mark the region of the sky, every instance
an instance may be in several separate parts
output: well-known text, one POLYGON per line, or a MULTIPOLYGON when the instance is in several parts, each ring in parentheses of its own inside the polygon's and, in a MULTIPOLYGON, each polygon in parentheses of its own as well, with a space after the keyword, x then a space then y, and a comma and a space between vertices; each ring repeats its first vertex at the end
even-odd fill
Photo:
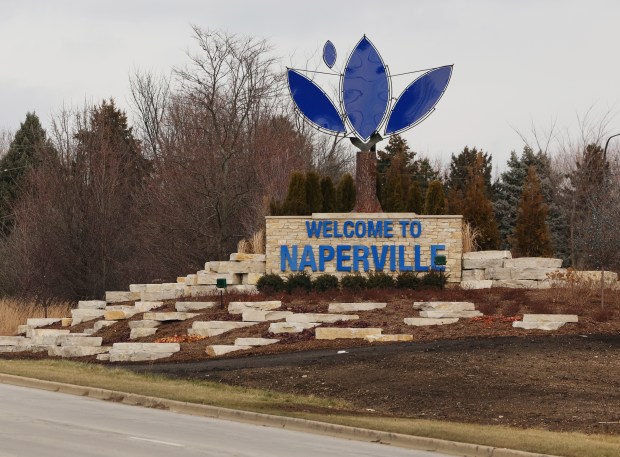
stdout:
MULTIPOLYGON (((597 0, 581 1, 559 0, 454 0, 313 1, 111 0, 0 0, 0 52, 4 64, 0 65, 0 129, 16 130, 28 111, 36 111, 46 127, 59 109, 113 97, 123 109, 130 111, 129 75, 141 69, 170 75, 171 69, 188 63, 187 52, 195 50, 191 25, 268 39, 283 66, 319 65, 322 46, 329 38, 339 51, 336 67, 343 68, 350 51, 365 33, 374 44, 393 74, 450 64, 455 64, 450 84, 433 115, 404 135, 412 149, 445 163, 467 144, 492 153, 497 170, 502 170, 511 150, 521 151, 524 143, 516 131, 528 132, 532 124, 544 132, 555 121, 558 130, 575 131, 578 117, 591 108, 592 118, 620 109, 620 30, 620 2, 597 0)), ((394 96, 414 79, 414 75, 393 78, 394 96)), ((620 133, 620 116, 613 117, 609 133, 620 133)))

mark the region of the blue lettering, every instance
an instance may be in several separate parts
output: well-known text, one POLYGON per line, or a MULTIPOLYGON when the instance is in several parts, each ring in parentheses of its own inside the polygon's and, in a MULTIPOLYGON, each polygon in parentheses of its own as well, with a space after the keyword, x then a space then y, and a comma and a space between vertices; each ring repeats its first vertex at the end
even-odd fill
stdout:
POLYGON ((319 238, 321 231, 322 221, 319 221, 317 226, 317 221, 312 220, 314 221, 306 221, 306 227, 309 239, 310 238, 314 237, 319 238))
POLYGON ((421 265, 421 249, 420 245, 415 245, 414 249, 415 265, 415 271, 418 271, 425 272, 429 271, 429 267, 421 265))
POLYGON ((395 245, 391 245, 389 246, 390 256, 390 271, 394 272, 395 270, 396 272, 396 249, 395 245))
POLYGON ((343 236, 343 235, 338 229, 339 225, 338 221, 334 221, 334 238, 342 238, 343 236))
POLYGON ((402 236, 403 237, 405 238, 407 235, 407 227, 409 223, 409 221, 404 220, 400 220, 399 222, 401 226, 402 236))
POLYGON ((378 220, 380 221, 368 221, 368 237, 381 237, 383 232, 383 221, 378 220))
POLYGON ((344 266, 343 263, 344 261, 348 261, 351 259, 350 255, 345 255, 343 251, 350 251, 352 246, 346 245, 338 245, 336 249, 337 250, 336 267, 337 271, 348 272, 352 271, 350 266, 344 266))
POLYGON ((441 251, 445 250, 445 245, 431 245, 430 251, 431 257, 431 270, 441 271, 445 271, 445 266, 436 266, 435 263, 435 258, 437 255, 437 251, 441 251))
POLYGON ((402 271, 413 271, 413 267, 405 264, 405 247, 404 245, 400 245, 399 247, 398 245, 399 253, 399 270, 402 271))
POLYGON ((383 271, 384 268, 389 247, 384 245, 381 250, 381 256, 379 257, 376 245, 371 246, 371 251, 376 271, 383 271))
POLYGON ((412 221, 410 227, 410 233, 413 238, 416 238, 420 236, 422 232, 422 225, 420 221, 412 221))
POLYGON ((299 265, 299 270, 302 271, 307 267, 310 267, 312 271, 317 271, 316 263, 315 260, 313 250, 311 245, 305 245, 304 248, 299 265))
POLYGON ((285 245, 281 245, 280 259, 281 259, 281 272, 287 271, 286 265, 288 261, 288 263, 292 272, 298 271, 298 266, 297 262, 298 258, 298 246, 292 246, 292 255, 289 251, 289 247, 285 245))
POLYGON ((331 234, 333 221, 325 221, 323 224, 323 237, 327 238, 331 238, 332 236, 332 232, 331 234))
POLYGON ((369 264, 368 259, 369 251, 368 247, 364 246, 355 246, 353 250, 353 271, 359 271, 358 264, 360 261, 363 262, 363 269, 366 273, 369 269, 369 264))
POLYGON ((352 221, 348 220, 344 222, 343 227, 344 236, 347 238, 352 238, 354 235, 353 231, 353 227, 354 225, 352 221), (348 228, 351 230, 347 231, 347 229, 348 228))
POLYGON ((321 245, 318 247, 319 251, 319 271, 325 271, 325 262, 333 260, 335 255, 335 251, 333 247, 328 245, 321 245))
POLYGON ((387 238, 392 238, 393 236, 392 229, 393 231, 393 221, 391 220, 386 220, 384 226, 384 237, 387 238))
POLYGON ((355 226, 355 235, 359 238, 363 238, 366 234, 366 225, 364 221, 356 221, 355 226))

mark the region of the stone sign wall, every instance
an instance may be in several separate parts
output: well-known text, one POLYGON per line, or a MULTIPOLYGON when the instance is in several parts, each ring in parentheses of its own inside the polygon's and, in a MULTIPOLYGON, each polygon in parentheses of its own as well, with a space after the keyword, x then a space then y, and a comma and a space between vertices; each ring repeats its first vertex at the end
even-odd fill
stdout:
POLYGON ((462 216, 425 216, 412 213, 316 213, 311 216, 266 216, 266 273, 285 274, 304 270, 313 276, 328 273, 340 276, 357 272, 380 271, 395 274, 406 271, 415 271, 422 274, 430 270, 445 270, 451 282, 459 282, 461 277, 462 233, 462 216), (446 256, 446 267, 433 264, 437 256, 446 256))

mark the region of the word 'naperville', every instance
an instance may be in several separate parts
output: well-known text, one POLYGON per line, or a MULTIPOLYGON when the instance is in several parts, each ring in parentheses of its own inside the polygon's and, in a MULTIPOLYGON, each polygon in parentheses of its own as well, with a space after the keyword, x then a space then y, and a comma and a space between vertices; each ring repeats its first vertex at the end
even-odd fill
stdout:
MULTIPOLYGON (((280 245, 280 271, 302 271, 308 268, 313 272, 324 271, 328 263, 335 262, 336 271, 342 272, 375 271, 407 271, 426 272, 430 270, 445 271, 445 266, 435 265, 435 259, 439 252, 446 250, 444 245, 431 245, 429 259, 422 259, 421 245, 415 244, 383 244, 378 245, 332 244, 280 245), (407 262, 406 257, 413 258, 413 262, 407 262)), ((388 239, 398 236, 404 238, 419 238, 423 231, 421 222, 414 220, 347 220, 343 221, 329 220, 313 220, 305 222, 308 239, 326 239, 330 238, 353 239, 388 239)))

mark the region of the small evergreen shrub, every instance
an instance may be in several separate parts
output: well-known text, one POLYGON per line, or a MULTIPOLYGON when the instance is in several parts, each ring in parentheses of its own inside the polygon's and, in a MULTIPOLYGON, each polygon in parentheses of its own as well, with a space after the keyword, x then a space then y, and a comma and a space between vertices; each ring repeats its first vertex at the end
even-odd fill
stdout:
POLYGON ((333 275, 329 274, 323 274, 313 279, 312 284, 314 290, 321 292, 329 290, 337 290, 339 287, 339 282, 337 277, 333 275))
POLYGON ((302 272, 291 274, 287 277, 286 286, 286 290, 290 293, 296 290, 303 290, 309 292, 312 288, 312 282, 310 277, 307 272, 303 271, 302 272))
POLYGON ((416 272, 409 271, 411 272, 402 272, 397 275, 396 280, 396 287, 403 289, 419 289, 421 285, 421 279, 416 272))
POLYGON ((343 289, 351 291, 356 291, 363 290, 367 288, 367 281, 366 277, 362 276, 359 274, 354 274, 352 275, 347 275, 342 277, 340 282, 343 289))
POLYGON ((443 271, 431 271, 424 275, 421 280, 423 288, 444 289, 445 285, 447 281, 447 277, 443 271))
POLYGON ((260 277, 257 282, 257 288, 260 292, 265 293, 281 292, 281 291, 285 290, 285 283, 283 279, 279 275, 275 274, 267 274, 260 277))
POLYGON ((368 289, 379 288, 394 288, 394 278, 390 275, 384 272, 372 272, 372 271, 368 273, 367 286, 368 289))

